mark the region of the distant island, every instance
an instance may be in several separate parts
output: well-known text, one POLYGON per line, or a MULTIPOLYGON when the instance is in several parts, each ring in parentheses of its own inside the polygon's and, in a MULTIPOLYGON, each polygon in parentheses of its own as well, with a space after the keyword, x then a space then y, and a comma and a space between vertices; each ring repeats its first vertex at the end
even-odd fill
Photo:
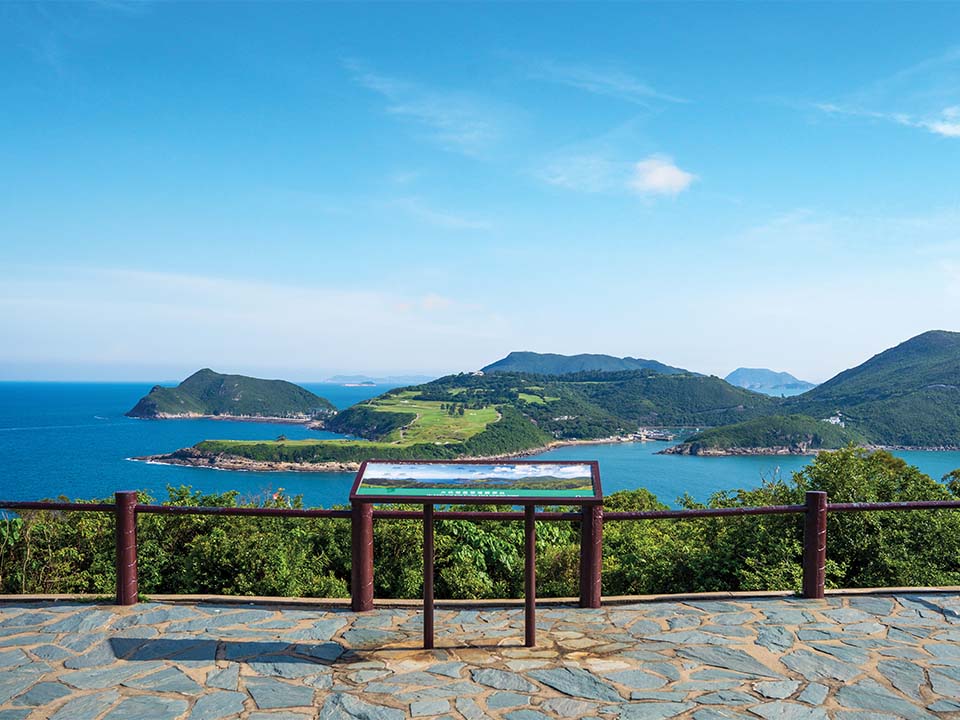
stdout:
MULTIPOLYGON (((559 374, 494 371, 462 373, 392 390, 324 418, 325 428, 351 437, 332 440, 207 440, 170 453, 139 458, 146 461, 208 467, 262 470, 353 470, 362 460, 497 459, 536 453, 563 444, 631 441, 672 437, 669 428, 703 428, 664 453, 683 455, 806 454, 853 444, 894 449, 960 449, 960 333, 933 331, 915 337, 796 397, 776 398, 739 387, 719 378, 680 371, 660 372, 649 368, 618 371, 593 370, 559 374)), ((184 400, 174 404, 166 394, 181 390, 159 388, 140 402, 164 400, 146 409, 153 412, 201 413, 184 400)), ((316 398, 294 407, 289 401, 270 405, 282 418, 309 412, 318 405, 316 398)), ((226 407, 203 405, 207 412, 226 412, 226 407)), ((251 408, 235 406, 232 411, 251 415, 251 408)), ((269 388, 298 388, 288 383, 269 388)))
POLYGON ((400 385, 413 385, 428 382, 436 377, 435 376, 425 375, 394 375, 374 377, 365 375, 341 375, 332 376, 325 379, 323 382, 348 386, 400 385))
POLYGON ((125 415, 129 417, 145 419, 170 419, 199 417, 307 422, 327 419, 336 415, 336 408, 330 401, 292 383, 280 380, 266 380, 239 375, 224 375, 209 369, 201 369, 173 388, 156 385, 125 415))
POLYGON ((761 368, 747 368, 741 367, 732 372, 725 377, 726 381, 734 385, 775 397, 788 397, 798 395, 814 388, 816 384, 800 380, 786 372, 778 372, 761 368))

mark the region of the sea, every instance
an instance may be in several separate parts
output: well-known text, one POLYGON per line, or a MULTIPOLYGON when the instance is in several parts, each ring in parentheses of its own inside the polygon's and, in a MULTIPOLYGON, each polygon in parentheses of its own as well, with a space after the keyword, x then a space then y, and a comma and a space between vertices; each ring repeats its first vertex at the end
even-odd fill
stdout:
MULTIPOLYGON (((131 457, 168 452, 208 439, 274 439, 281 434, 290 439, 342 437, 333 433, 310 430, 301 425, 200 419, 155 421, 134 419, 123 416, 155 383, 46 383, 0 382, 0 501, 35 500, 52 498, 87 499, 110 498, 118 490, 143 490, 162 501, 167 495, 167 487, 185 485, 207 494, 236 490, 245 499, 264 497, 282 489, 287 495, 302 495, 305 506, 326 507, 346 504, 354 473, 246 472, 182 467, 136 462, 131 457)), ((659 442, 567 446, 536 455, 533 460, 599 460, 603 493, 644 487, 669 506, 686 493, 703 502, 715 491, 757 487, 765 478, 786 477, 808 463, 811 458, 795 456, 694 457, 656 454, 667 445, 659 442)), ((305 382, 303 386, 331 401, 341 409, 389 390, 391 385, 357 386, 305 382)), ((960 452, 903 451, 895 453, 936 479, 960 467, 960 452)))

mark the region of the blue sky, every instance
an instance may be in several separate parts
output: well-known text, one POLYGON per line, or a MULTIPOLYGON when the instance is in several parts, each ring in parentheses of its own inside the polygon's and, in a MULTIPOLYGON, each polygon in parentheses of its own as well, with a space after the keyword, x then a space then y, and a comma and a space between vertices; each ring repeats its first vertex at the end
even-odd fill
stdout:
POLYGON ((175 379, 201 366, 310 381, 338 372, 446 372, 477 368, 513 350, 640 356, 722 376, 740 365, 772 367, 817 382, 927 328, 960 329, 960 4, 431 4, 136 4, 0 4, 0 379, 175 379))

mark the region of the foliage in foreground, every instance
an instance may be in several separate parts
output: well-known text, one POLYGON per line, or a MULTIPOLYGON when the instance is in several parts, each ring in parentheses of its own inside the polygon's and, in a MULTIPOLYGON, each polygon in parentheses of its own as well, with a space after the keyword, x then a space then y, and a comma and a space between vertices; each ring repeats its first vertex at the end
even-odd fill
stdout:
MULTIPOLYGON (((350 571, 350 528, 347 520, 144 515, 138 521, 141 592, 147 593, 210 593, 304 596, 347 596, 350 571)), ((605 595, 723 590, 800 589, 802 547, 802 515, 605 523, 603 591, 605 595)), ((831 586, 960 585, 960 511, 831 513, 828 526, 828 582, 831 586)), ((115 580, 113 517, 100 513, 55 513, 37 511, 0 522, 0 591, 7 593, 49 592, 112 594, 115 580)), ((894 501, 960 498, 960 470, 939 483, 886 452, 868 452, 852 447, 822 455, 788 480, 773 478, 756 489, 716 493, 706 507, 801 504, 805 490, 825 490, 831 501, 894 501)), ((523 530, 521 522, 438 521, 436 531, 437 597, 465 598, 516 597, 522 594, 523 530)), ((376 521, 375 526, 375 591, 378 597, 419 597, 422 591, 421 527, 419 521, 376 521)), ((542 522, 538 524, 538 592, 544 596, 577 596, 579 527, 574 523, 542 522)), ((264 500, 242 501, 235 492, 207 496, 184 487, 169 490, 169 505, 256 505, 272 507, 300 506, 300 500, 277 493, 264 500)), ((607 498, 606 511, 659 509, 665 506, 646 490, 615 493, 607 498)), ((683 508, 704 507, 687 498, 680 498, 683 508)))

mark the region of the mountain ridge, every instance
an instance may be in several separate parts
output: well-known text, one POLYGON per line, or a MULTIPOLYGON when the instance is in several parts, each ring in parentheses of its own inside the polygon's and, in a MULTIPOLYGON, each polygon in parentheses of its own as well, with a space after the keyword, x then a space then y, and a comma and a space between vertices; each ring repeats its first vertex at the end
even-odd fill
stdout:
POLYGON ((635 370, 651 370, 665 374, 694 374, 687 370, 665 364, 655 360, 629 357, 619 358, 611 355, 587 353, 568 355, 552 353, 539 353, 531 351, 513 351, 503 358, 480 369, 484 373, 507 372, 546 375, 562 375, 589 371, 612 372, 635 370))

